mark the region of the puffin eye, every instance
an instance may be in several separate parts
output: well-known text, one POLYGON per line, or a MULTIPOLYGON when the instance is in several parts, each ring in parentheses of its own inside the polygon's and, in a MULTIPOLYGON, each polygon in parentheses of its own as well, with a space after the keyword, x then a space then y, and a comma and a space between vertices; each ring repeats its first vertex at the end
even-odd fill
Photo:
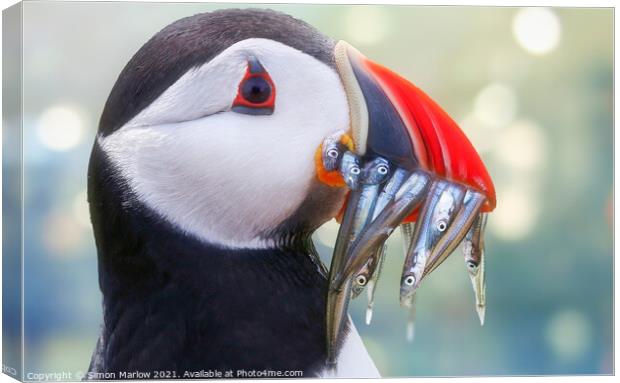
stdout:
POLYGON ((260 77, 251 77, 245 80, 244 80, 240 87, 242 97, 250 103, 255 104, 261 104, 268 100, 271 93, 271 86, 264 78, 260 77))
POLYGON ((274 112, 275 98, 275 87, 269 75, 257 59, 252 57, 248 61, 246 72, 238 87, 238 92, 232 106, 232 110, 239 113, 253 115, 270 115, 274 112))

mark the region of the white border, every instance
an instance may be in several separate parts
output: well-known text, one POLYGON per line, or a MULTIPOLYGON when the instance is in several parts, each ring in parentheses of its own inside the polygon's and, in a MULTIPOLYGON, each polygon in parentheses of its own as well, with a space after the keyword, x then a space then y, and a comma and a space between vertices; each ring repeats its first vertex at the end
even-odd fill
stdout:
MULTIPOLYGON (((533 0, 511 1, 504 1, 500 2, 488 0, 464 1, 443 1, 429 0, 423 1, 407 0, 382 2, 380 4, 419 5, 427 5, 438 6, 442 5, 475 6, 541 6, 564 7, 602 7, 615 8, 615 2, 607 0, 551 0, 537 1, 533 0)), ((390 378, 405 382, 427 383, 450 382, 454 381, 463 382, 508 383, 532 383, 547 382, 580 383, 616 382, 618 378, 614 376, 534 376, 530 377, 487 377, 465 378, 390 378)), ((615 238, 619 238, 619 230, 615 223, 618 216, 615 207, 615 202, 620 195, 620 191, 615 186, 615 181, 619 175, 619 169, 615 149, 619 147, 620 140, 615 133, 615 127, 618 126, 617 103, 616 73, 618 69, 618 63, 615 59, 615 54, 619 35, 618 30, 614 28, 614 144, 614 256, 616 252, 616 243, 615 238)), ((310 4, 379 4, 378 0, 373 1, 363 0, 345 1, 347 0, 333 1, 318 0, 308 1, 291 0, 285 1, 277 0, 263 1, 247 0, 243 3, 254 3, 277 4, 289 3, 310 4)), ((616 329, 618 324, 618 313, 615 298, 618 294, 618 286, 615 282, 615 277, 618 273, 618 265, 614 260, 614 370, 618 366, 617 339, 616 329)), ((165 1, 157 0, 133 0, 137 2, 175 2, 186 3, 195 1, 169 0, 165 1)), ((19 2, 15 0, 4 0, 2 4, 2 10, 19 2)), ((328 382, 352 382, 358 379, 324 379, 328 382)), ((0 383, 16 381, 5 375, 0 373, 0 383)), ((219 3, 238 3, 241 1, 220 0, 219 3)), ((275 380, 265 379, 261 382, 278 382, 275 380)), ((0 93, 0 117, 2 112, 1 105, 2 97, 0 93)), ((1 172, 0 167, 0 190, 2 185, 1 172)), ((0 42, 2 32, 0 19, 0 42)), ((115 2, 119 0, 107 0, 107 2, 115 2)), ((0 144, 0 157, 3 150, 0 144)), ((80 0, 84 1, 102 1, 100 0, 80 0)), ((1 262, 0 264, 0 282, 1 280, 1 262)))

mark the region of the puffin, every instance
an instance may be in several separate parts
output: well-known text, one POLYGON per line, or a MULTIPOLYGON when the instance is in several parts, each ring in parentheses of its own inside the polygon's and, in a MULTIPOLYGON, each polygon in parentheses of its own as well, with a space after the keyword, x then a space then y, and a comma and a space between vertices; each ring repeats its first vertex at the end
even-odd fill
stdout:
POLYGON ((475 166, 458 166, 449 162, 468 156, 468 146, 431 137, 428 128, 446 125, 444 113, 406 80, 362 56, 349 45, 326 36, 307 23, 280 12, 264 9, 227 9, 185 17, 163 28, 140 48, 121 71, 103 108, 88 167, 88 199, 98 258, 98 281, 102 296, 102 327, 88 368, 88 378, 302 377, 380 377, 350 317, 340 316, 336 340, 331 344, 328 270, 319 259, 310 235, 325 222, 342 216, 350 192, 340 173, 324 167, 324 140, 335 137, 340 148, 356 149, 359 156, 380 156, 392 166, 410 170, 421 166, 456 181, 472 184, 489 195, 487 174, 475 166), (435 155, 438 150, 444 153, 441 169, 435 155))

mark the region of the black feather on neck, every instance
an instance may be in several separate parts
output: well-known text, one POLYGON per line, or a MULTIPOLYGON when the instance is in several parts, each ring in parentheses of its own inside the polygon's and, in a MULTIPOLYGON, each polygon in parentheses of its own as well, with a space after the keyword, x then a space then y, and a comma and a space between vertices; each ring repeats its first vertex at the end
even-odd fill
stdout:
POLYGON ((185 378, 184 373, 205 370, 233 371, 235 378, 238 370, 302 370, 306 377, 318 373, 325 364, 325 295, 327 286, 324 266, 318 259, 308 233, 291 234, 274 249, 230 250, 206 244, 180 231, 137 202, 119 178, 104 154, 95 143, 89 169, 89 200, 98 253, 99 282, 103 295, 104 319, 103 332, 91 363, 90 371, 103 372, 140 371, 174 371, 177 378, 185 378))

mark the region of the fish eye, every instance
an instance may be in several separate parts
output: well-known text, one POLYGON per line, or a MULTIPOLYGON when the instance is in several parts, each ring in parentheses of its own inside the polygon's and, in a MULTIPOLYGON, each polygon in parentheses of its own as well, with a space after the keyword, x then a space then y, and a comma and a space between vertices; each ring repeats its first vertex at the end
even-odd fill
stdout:
POLYGON ((335 149, 329 149, 327 153, 327 156, 333 159, 337 159, 339 154, 337 150, 335 149))
POLYGON ((470 270, 475 271, 477 269, 478 265, 472 261, 468 261, 467 264, 467 266, 470 270))
POLYGON ((447 224, 443 219, 436 224, 437 230, 439 230, 441 232, 445 231, 447 227, 447 224))
POLYGON ((413 286, 415 282, 415 277, 411 275, 410 275, 405 278, 404 283, 409 286, 413 286))
POLYGON ((359 167, 355 166, 353 167, 352 167, 350 171, 351 171, 351 174, 356 175, 360 174, 360 170, 361 171, 359 167))
POLYGON ((367 282, 367 280, 365 276, 363 275, 358 275, 356 279, 357 284, 361 286, 364 286, 367 282))
POLYGON ((377 171, 380 175, 384 175, 388 173, 388 168, 385 166, 383 165, 378 167, 377 171))

